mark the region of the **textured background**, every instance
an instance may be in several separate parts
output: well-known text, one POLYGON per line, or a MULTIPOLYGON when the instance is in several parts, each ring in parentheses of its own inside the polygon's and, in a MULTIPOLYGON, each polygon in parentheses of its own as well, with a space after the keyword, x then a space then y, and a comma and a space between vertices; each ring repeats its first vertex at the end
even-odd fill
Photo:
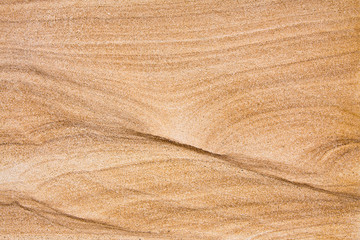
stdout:
POLYGON ((18 239, 95 239, 99 238, 120 239, 158 238, 185 239, 359 239, 360 203, 360 2, 348 0, 224 1, 201 0, 197 1, 173 0, 168 1, 146 0, 103 1, 47 0, 1 0, 0 5, 0 237, 18 239))

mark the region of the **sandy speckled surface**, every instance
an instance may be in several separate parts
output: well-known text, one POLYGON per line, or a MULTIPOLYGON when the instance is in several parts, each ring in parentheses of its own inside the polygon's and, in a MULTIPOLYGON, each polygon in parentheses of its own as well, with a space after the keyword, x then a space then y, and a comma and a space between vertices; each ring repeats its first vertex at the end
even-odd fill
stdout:
POLYGON ((265 0, 261 1, 239 0, 204 0, 196 1, 174 0, 77 1, 73 0, 2 0, 0 4, 0 239, 281 239, 360 239, 360 74, 359 70, 360 48, 360 2, 348 0, 265 0))

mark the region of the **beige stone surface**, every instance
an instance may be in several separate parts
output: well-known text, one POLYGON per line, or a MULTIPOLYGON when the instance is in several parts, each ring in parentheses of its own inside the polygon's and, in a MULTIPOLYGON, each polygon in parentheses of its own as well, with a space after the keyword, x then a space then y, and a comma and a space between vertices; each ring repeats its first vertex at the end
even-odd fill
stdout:
POLYGON ((0 5, 0 239, 360 239, 360 74, 359 70, 360 48, 360 3, 356 0, 222 0, 171 0, 167 1, 153 0, 83 0, 1 0, 0 5))

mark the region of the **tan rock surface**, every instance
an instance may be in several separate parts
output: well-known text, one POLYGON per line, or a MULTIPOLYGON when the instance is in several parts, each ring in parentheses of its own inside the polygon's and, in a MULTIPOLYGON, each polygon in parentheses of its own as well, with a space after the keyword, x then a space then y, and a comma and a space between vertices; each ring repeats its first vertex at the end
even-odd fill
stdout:
POLYGON ((0 238, 13 239, 360 239, 360 75, 359 71, 360 45, 360 3, 356 0, 301 0, 297 1, 203 0, 197 1, 169 0, 80 1, 70 0, 2 0, 0 7, 0 238))

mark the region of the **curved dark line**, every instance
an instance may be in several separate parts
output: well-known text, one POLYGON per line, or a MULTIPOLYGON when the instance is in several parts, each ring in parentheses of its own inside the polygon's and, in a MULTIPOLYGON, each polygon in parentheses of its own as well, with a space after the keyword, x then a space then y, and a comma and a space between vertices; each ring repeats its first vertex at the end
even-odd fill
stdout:
POLYGON ((183 148, 205 155, 216 158, 248 171, 255 173, 264 177, 269 178, 288 184, 298 187, 305 188, 322 193, 334 196, 351 200, 360 201, 360 196, 353 194, 328 190, 318 187, 312 185, 307 183, 303 183, 289 180, 285 178, 276 175, 260 172, 262 171, 255 170, 246 164, 242 163, 237 159, 223 154, 214 153, 204 149, 200 148, 187 144, 178 142, 174 140, 159 136, 151 134, 138 132, 133 129, 133 134, 138 136, 145 137, 152 140, 164 143, 171 144, 183 148))
MULTIPOLYGON (((93 224, 109 229, 121 231, 126 233, 139 234, 148 234, 152 232, 133 231, 115 225, 109 224, 104 222, 75 216, 67 213, 65 213, 52 207, 51 207, 44 203, 34 199, 28 199, 41 205, 53 211, 54 212, 46 211, 39 211, 50 215, 57 216, 63 216, 68 218, 74 220, 86 223, 93 224)), ((68 228, 67 226, 58 223, 58 222, 50 220, 41 214, 39 214, 37 210, 33 208, 27 207, 22 204, 18 201, 14 201, 10 203, 1 203, 0 201, 0 206, 17 206, 26 211, 33 213, 50 221, 53 222, 58 225, 68 228)), ((69 228, 73 231, 74 229, 69 228)))

